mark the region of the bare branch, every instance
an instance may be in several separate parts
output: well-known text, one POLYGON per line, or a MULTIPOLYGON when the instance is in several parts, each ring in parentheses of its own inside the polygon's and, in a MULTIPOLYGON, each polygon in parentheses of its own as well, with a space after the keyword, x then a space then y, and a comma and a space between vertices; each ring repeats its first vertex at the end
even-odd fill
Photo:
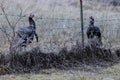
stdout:
POLYGON ((20 7, 20 14, 17 16, 19 17, 18 20, 17 19, 14 25, 11 24, 9 18, 8 20, 8 15, 6 13, 4 8, 2 4, 0 5, 2 6, 0 6, 5 17, 5 18, 7 21, 9 25, 12 30, 13 36, 15 36, 15 28, 17 24, 24 16, 22 16, 23 11, 22 10, 20 7))
POLYGON ((5 9, 1 3, 2 6, 0 6, 5 17, 5 18, 7 21, 9 25, 12 30, 13 36, 15 36, 14 26, 11 25, 13 24, 11 24, 5 11, 5 9))
POLYGON ((2 6, 0 6, 4 15, 5 15, 5 17, 10 27, 13 28, 13 27, 10 22, 5 11, 5 8, 2 6))
POLYGON ((23 11, 22 10, 20 7, 20 13, 18 17, 19 17, 15 24, 14 23, 15 28, 17 24, 24 16, 22 16, 23 11))
POLYGON ((10 42, 10 39, 11 37, 9 33, 7 33, 6 29, 1 23, 1 27, 0 30, 4 33, 7 38, 7 41, 10 42))

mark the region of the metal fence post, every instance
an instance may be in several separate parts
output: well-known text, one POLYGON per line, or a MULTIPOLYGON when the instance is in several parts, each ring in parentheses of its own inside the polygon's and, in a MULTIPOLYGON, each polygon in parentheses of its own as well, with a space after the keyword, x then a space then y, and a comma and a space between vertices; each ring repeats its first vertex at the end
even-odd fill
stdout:
POLYGON ((83 21, 83 7, 82 0, 80 0, 80 10, 81 22, 81 26, 82 38, 82 45, 84 49, 84 34, 83 21))

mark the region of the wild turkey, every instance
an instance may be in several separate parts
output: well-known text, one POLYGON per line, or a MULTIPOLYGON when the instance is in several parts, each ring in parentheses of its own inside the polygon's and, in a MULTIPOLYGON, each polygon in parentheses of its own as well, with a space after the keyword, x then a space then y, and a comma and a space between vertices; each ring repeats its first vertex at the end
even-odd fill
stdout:
POLYGON ((14 40, 12 41, 15 42, 16 41, 16 45, 15 43, 14 47, 17 47, 19 46, 24 47, 22 46, 26 47, 27 45, 27 43, 32 43, 32 42, 34 38, 34 36, 35 36, 37 43, 38 41, 38 36, 36 32, 36 25, 34 20, 33 19, 34 15, 30 15, 28 19, 29 21, 29 26, 23 27, 19 27, 16 31, 16 35, 14 40), (16 39, 16 40, 15 40, 15 39, 16 39))
POLYGON ((91 15, 90 20, 90 24, 87 30, 87 37, 88 39, 92 39, 96 37, 97 37, 99 43, 102 44, 101 37, 101 33, 100 29, 96 26, 94 26, 94 19, 91 15))

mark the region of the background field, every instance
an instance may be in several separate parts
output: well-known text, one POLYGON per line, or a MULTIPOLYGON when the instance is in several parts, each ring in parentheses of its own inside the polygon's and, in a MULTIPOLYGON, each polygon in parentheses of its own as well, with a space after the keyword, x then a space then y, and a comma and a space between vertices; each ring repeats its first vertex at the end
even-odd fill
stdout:
MULTIPOLYGON (((10 22, 13 27, 20 16, 21 10, 22 12, 21 16, 26 16, 21 18, 17 24, 15 30, 17 27, 26 26, 28 25, 28 19, 29 14, 33 13, 36 17, 35 18, 37 26, 37 32, 39 36, 39 45, 41 45, 41 47, 49 48, 49 46, 53 46, 50 48, 56 48, 58 49, 52 50, 54 49, 48 49, 54 51, 60 50, 57 48, 60 48, 65 46, 69 47, 76 44, 74 43, 77 41, 81 42, 81 38, 80 15, 79 0, 55 0, 45 0, 47 1, 41 0, 28 0, 24 1, 24 0, 19 1, 13 0, 5 0, 7 1, 1 0, 0 2, 1 2, 5 9, 5 11, 8 16, 10 22)), ((103 41, 106 44, 110 43, 113 45, 119 44, 119 39, 120 37, 119 32, 120 34, 119 28, 120 22, 119 24, 120 18, 119 13, 120 11, 119 6, 115 6, 111 5, 107 2, 103 2, 99 0, 100 1, 99 4, 96 0, 94 1, 85 0, 83 1, 84 15, 84 29, 86 34, 86 29, 88 27, 89 23, 89 16, 94 16, 95 18, 95 25, 99 27, 100 27, 103 37, 104 35, 103 41)), ((2 50, 6 49, 8 46, 8 42, 6 36, 4 32, 6 31, 6 34, 9 34, 9 36, 13 36, 12 31, 6 20, 4 15, 3 14, 1 9, 0 13, 1 11, 0 19, 1 17, 0 23, 5 29, 5 31, 0 31, 1 32, 0 37, 0 42, 2 50)), ((85 34, 85 37, 86 39, 86 35, 85 34)), ((36 41, 35 44, 36 46, 36 41)))
MULTIPOLYGON (((77 41, 81 42, 80 12, 79 4, 79 0, 18 0, 0 0, 0 4, 4 6, 5 10, 11 24, 12 25, 14 26, 16 22, 19 18, 21 16, 20 20, 17 24, 15 29, 21 26, 27 26, 28 24, 28 17, 31 13, 35 15, 35 19, 37 27, 37 32, 39 36, 39 43, 34 42, 28 47, 32 48, 36 46, 41 46, 41 50, 44 52, 58 52, 61 48, 66 47, 70 50, 71 46, 76 45, 77 41), (22 10, 22 14, 20 16, 20 14, 22 10)), ((94 16, 95 18, 95 25, 101 28, 103 39, 103 43, 109 47, 110 47, 109 44, 112 44, 111 48, 118 47, 119 47, 120 41, 120 12, 120 6, 114 6, 108 2, 103 2, 103 0, 83 0, 83 6, 84 12, 83 10, 84 16, 83 14, 84 20, 84 27, 85 33, 89 23, 89 16, 94 16)), ((35 74, 15 75, 10 75, 0 76, 0 80, 102 80, 107 77, 113 78, 116 80, 120 80, 120 71, 119 64, 113 66, 105 68, 104 69, 101 67, 96 70, 96 68, 94 67, 88 66, 84 66, 85 68, 80 69, 80 68, 68 70, 58 70, 54 69, 46 70, 42 72, 39 73, 41 74, 35 74)), ((12 36, 12 30, 7 22, 5 17, 1 9, 0 10, 0 39, 0 51, 8 51, 9 47, 9 43, 8 39, 11 38, 8 36, 12 36)), ((86 35, 85 36, 85 42, 87 42, 86 35)))

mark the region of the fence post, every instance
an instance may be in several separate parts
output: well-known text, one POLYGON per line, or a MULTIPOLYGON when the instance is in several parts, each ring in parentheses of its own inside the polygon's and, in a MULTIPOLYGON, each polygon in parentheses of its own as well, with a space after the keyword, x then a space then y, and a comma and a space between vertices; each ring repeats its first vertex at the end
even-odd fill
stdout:
POLYGON ((83 21, 83 7, 82 0, 80 0, 80 14, 81 22, 81 26, 82 38, 82 45, 84 49, 84 34, 83 21))

